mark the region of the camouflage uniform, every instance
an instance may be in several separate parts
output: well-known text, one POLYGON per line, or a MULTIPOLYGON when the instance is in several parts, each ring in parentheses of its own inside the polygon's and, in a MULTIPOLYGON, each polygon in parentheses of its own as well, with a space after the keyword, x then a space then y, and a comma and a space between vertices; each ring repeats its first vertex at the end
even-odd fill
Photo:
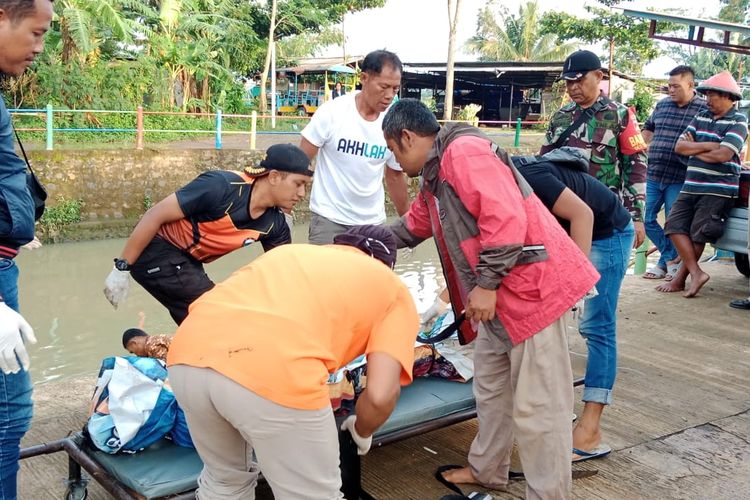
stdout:
MULTIPOLYGON (((630 149, 637 150, 631 154, 622 153, 621 135, 628 125, 630 115, 626 107, 601 95, 594 104, 596 111, 590 120, 571 133, 566 145, 570 147, 581 149, 585 157, 589 159, 589 173, 616 192, 635 221, 643 221, 647 164, 646 145, 636 128, 630 139, 630 149)), ((555 113, 549 124, 541 154, 551 151, 556 140, 580 115, 582 108, 575 103, 570 103, 555 113)))

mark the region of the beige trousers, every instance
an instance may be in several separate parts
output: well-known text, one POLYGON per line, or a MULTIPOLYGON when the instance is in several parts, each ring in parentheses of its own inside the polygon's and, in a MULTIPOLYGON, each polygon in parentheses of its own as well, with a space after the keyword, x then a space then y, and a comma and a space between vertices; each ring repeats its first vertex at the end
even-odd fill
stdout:
POLYGON ((526 499, 569 499, 571 492, 571 465, 572 439, 571 416, 573 409, 573 379, 568 350, 564 316, 526 341, 512 348, 510 352, 500 353, 502 344, 498 338, 481 326, 475 343, 474 358, 475 371, 474 386, 478 416, 478 432, 469 451, 469 465, 476 479, 486 487, 502 489, 507 483, 514 437, 518 442, 521 461, 527 482, 526 499))
POLYGON ((169 378, 176 397, 186 416, 192 439, 204 464, 198 483, 197 498, 201 500, 228 499, 237 500, 254 499, 258 473, 249 458, 254 450, 259 467, 272 489, 276 500, 329 500, 342 498, 338 435, 331 406, 318 410, 301 410, 284 407, 263 398, 211 369, 176 365, 169 368, 169 378))

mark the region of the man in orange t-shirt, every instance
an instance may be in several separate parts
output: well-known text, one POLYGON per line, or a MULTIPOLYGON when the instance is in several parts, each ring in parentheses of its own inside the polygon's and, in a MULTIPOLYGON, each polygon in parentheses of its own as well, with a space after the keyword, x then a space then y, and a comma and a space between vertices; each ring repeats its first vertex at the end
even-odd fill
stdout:
POLYGON ((365 352, 368 357, 368 383, 356 405, 356 416, 349 416, 341 428, 350 431, 361 455, 368 452, 373 432, 389 417, 399 396, 400 386, 411 383, 414 339, 420 321, 407 288, 389 268, 395 263, 396 243, 389 231, 376 226, 358 226, 337 237, 333 246, 285 245, 266 253, 196 300, 190 307, 190 313, 178 329, 168 353, 170 380, 178 401, 185 412, 195 445, 205 465, 198 483, 202 498, 252 498, 258 473, 249 463, 250 449, 254 449, 258 464, 277 499, 342 498, 338 437, 326 382, 329 374, 365 352))

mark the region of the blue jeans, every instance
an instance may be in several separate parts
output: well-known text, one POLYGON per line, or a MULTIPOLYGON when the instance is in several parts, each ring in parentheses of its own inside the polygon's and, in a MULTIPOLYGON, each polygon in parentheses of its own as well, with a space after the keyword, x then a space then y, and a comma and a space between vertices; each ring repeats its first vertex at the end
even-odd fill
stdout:
POLYGON ((646 233, 648 237, 656 246, 660 253, 660 258, 657 264, 663 269, 667 269, 667 261, 671 261, 677 258, 677 252, 672 242, 664 233, 663 229, 657 221, 657 217, 663 206, 665 211, 665 217, 669 215, 672 205, 678 196, 683 184, 681 183, 674 183, 666 184, 651 180, 647 180, 646 191, 646 207, 644 224, 646 233))
MULTIPOLYGON (((18 373, 7 375, 0 371, 0 500, 13 500, 17 498, 17 474, 21 439, 28 429, 32 416, 32 385, 28 372, 22 370, 18 373)), ((18 311, 18 279, 19 271, 14 261, 10 259, 0 259, 0 293, 8 306, 18 311)))
POLYGON ((600 279, 595 286, 599 295, 586 301, 579 327, 580 334, 586 339, 588 355, 583 396, 583 401, 610 405, 612 398, 612 390, 615 381, 617 369, 616 315, 620 288, 627 269, 635 234, 632 222, 622 231, 616 230, 612 236, 606 239, 593 241, 589 259, 600 274, 600 279))

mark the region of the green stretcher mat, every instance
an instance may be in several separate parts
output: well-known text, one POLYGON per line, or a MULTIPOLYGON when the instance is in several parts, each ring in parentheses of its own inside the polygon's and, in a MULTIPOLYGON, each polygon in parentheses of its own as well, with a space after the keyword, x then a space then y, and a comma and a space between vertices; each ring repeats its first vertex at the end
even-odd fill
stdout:
MULTIPOLYGON (((202 462, 195 450, 174 445, 171 441, 164 439, 138 453, 130 455, 124 454, 111 455, 97 450, 86 449, 87 454, 123 485, 148 499, 172 495, 192 490, 197 487, 197 480, 202 468, 202 462)), ((377 443, 390 434, 411 429, 464 412, 471 412, 476 408, 471 383, 458 383, 436 378, 418 378, 409 386, 402 388, 401 396, 393 413, 386 423, 376 433, 373 443, 377 443)))

